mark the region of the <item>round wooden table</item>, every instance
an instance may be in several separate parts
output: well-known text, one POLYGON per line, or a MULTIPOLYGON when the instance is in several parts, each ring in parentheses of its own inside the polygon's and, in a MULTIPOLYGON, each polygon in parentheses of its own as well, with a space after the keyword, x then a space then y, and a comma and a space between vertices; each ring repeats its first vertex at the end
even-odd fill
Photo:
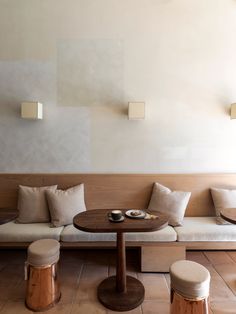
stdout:
POLYGON ((220 216, 225 220, 233 224, 236 224, 236 208, 227 208, 223 209, 220 213, 220 216))
POLYGON ((18 213, 18 211, 14 209, 12 209, 0 208, 0 225, 3 224, 4 224, 12 220, 13 220, 17 217, 18 213))
MULTIPOLYGON (((124 232, 149 232, 161 229, 167 226, 168 222, 167 215, 159 214, 157 219, 145 220, 147 219, 133 219, 125 217, 124 222, 110 222, 108 218, 108 214, 112 210, 102 209, 96 210, 89 210, 79 214, 74 217, 73 223, 76 228, 84 231, 98 233, 117 233, 117 253, 116 276, 109 277, 103 280, 98 287, 98 293, 97 291, 98 298, 103 305, 108 308, 115 311, 128 311, 137 307, 143 302, 145 292, 143 284, 135 278, 130 276, 126 276, 126 264, 125 241, 124 232)), ((126 210, 122 210, 124 215, 126 210)))

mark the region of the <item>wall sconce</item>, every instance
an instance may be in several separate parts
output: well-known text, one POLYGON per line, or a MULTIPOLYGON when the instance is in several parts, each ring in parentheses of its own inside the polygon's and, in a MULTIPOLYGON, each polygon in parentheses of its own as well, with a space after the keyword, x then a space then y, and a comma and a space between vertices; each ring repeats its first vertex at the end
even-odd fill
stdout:
POLYGON ((43 106, 41 103, 37 102, 24 102, 22 103, 21 104, 21 116, 22 118, 31 119, 43 119, 43 106))
POLYGON ((234 104, 231 104, 231 119, 236 119, 236 103, 232 103, 234 104))
POLYGON ((128 105, 128 119, 131 120, 144 120, 145 118, 145 102, 129 102, 128 105))

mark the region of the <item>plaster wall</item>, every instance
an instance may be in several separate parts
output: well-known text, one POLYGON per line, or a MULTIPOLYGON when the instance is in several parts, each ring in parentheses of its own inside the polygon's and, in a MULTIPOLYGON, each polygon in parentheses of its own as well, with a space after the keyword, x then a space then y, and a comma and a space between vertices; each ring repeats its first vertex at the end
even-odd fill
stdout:
POLYGON ((0 0, 0 172, 100 172, 177 173, 200 172, 236 172, 236 120, 230 120, 229 112, 230 104, 236 101, 236 0, 33 0, 0 0), (27 101, 41 101, 44 105, 44 119, 40 121, 29 121, 20 118, 20 102, 27 101), (147 118, 143 121, 128 121, 127 116, 127 105, 129 101, 142 101, 146 102, 147 118))

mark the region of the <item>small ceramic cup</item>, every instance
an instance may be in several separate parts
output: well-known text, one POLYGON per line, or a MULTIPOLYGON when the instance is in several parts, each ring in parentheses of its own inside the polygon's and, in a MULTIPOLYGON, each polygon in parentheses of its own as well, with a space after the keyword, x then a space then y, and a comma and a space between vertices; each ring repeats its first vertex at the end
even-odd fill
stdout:
POLYGON ((122 217, 122 211, 118 210, 113 210, 111 213, 111 218, 114 220, 120 220, 122 217))

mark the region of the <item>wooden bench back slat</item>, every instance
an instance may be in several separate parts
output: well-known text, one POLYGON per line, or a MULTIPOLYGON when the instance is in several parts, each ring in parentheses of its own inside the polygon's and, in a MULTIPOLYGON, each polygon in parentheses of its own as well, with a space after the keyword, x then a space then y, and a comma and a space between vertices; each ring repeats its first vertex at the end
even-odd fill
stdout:
POLYGON ((64 189, 81 183, 85 183, 85 194, 86 204, 88 209, 103 208, 107 209, 112 208, 146 208, 148 205, 154 182, 158 182, 174 190, 191 191, 192 193, 186 212, 186 216, 214 216, 214 209, 212 199, 210 193, 210 187, 227 188, 236 188, 236 174, 0 174, 0 208, 16 208, 17 204, 18 185, 37 186, 44 186, 58 184, 58 188, 64 189))

